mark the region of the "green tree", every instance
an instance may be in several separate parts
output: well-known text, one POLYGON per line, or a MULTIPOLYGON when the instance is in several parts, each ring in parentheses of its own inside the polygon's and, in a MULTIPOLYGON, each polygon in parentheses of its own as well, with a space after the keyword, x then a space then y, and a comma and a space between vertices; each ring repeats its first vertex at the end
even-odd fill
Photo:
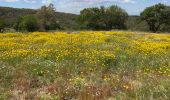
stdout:
POLYGON ((170 23, 170 7, 160 3, 158 4, 157 4, 153 6, 146 8, 140 15, 142 20, 146 21, 149 26, 150 31, 155 32, 159 31, 161 27, 166 26, 164 25, 169 25, 170 23))
POLYGON ((17 31, 26 31, 31 32, 39 30, 38 29, 38 25, 36 17, 32 15, 26 15, 28 16, 19 17, 17 21, 15 22, 14 27, 17 31))
POLYGON ((5 22, 4 21, 0 19, 0 32, 1 34, 4 30, 5 26, 5 22))
POLYGON ((23 19, 23 17, 18 17, 15 21, 13 25, 13 27, 16 31, 20 31, 21 30, 20 25, 23 19))
POLYGON ((107 30, 114 29, 125 29, 126 27, 125 23, 128 18, 128 15, 126 11, 121 8, 117 6, 114 5, 106 9, 106 14, 104 18, 105 20, 106 28, 107 30))
POLYGON ((24 16, 22 22, 21 21, 21 26, 20 26, 22 30, 25 30, 31 32, 39 30, 38 29, 38 25, 37 20, 35 16, 27 15, 29 16, 24 16))
POLYGON ((83 10, 79 13, 81 13, 79 19, 78 19, 80 24, 84 25, 82 27, 90 29, 95 29, 93 30, 97 29, 95 30, 100 29, 100 23, 99 25, 100 18, 99 13, 100 15, 100 9, 98 8, 87 8, 83 10))
POLYGON ((37 15, 39 26, 41 31, 52 30, 54 30, 60 27, 58 23, 57 24, 56 14, 56 10, 53 4, 49 4, 49 6, 43 6, 38 10, 37 15))
POLYGON ((124 29, 126 27, 125 23, 128 17, 128 15, 126 11, 115 5, 112 6, 107 8, 106 8, 102 6, 103 7, 97 8, 87 8, 81 11, 80 14, 80 15, 78 19, 79 22, 84 28, 96 30, 103 30, 120 29, 124 29))

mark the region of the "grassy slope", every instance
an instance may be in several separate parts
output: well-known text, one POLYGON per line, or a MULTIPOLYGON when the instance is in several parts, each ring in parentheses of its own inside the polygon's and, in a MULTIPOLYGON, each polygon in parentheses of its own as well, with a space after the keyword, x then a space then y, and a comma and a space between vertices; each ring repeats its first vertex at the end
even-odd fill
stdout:
POLYGON ((170 35, 166 34, 137 33, 125 32, 77 32, 70 34, 63 32, 59 32, 57 33, 32 33, 28 34, 14 33, 10 33, 0 34, 0 73, 0 98, 5 99, 43 99, 47 100, 51 99, 56 100, 68 100, 72 99, 95 100, 93 99, 99 100, 112 99, 114 98, 119 100, 126 99, 149 99, 153 100, 158 99, 170 99, 170 35))

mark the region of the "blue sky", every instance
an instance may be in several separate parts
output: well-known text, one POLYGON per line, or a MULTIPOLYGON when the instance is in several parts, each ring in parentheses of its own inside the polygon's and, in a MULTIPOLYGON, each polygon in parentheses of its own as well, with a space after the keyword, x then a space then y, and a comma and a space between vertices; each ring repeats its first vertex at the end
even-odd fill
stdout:
POLYGON ((139 15, 142 10, 146 7, 153 5, 157 3, 163 3, 169 5, 170 5, 170 0, 0 0, 0 6, 14 7, 19 8, 31 8, 36 9, 42 6, 43 5, 48 5, 49 3, 53 3, 55 6, 57 10, 57 11, 71 13, 79 14, 79 11, 84 8, 91 7, 95 7, 99 6, 104 5, 104 6, 117 5, 121 7, 127 11, 130 15, 139 15))

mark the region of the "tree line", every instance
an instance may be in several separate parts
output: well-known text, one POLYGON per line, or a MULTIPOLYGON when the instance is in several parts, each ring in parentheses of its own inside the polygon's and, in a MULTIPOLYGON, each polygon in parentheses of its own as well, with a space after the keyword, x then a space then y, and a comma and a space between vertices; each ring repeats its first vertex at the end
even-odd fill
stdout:
MULTIPOLYGON (((129 17, 128 13, 123 9, 117 5, 113 5, 109 7, 100 6, 102 7, 88 8, 86 8, 81 11, 80 10, 80 14, 76 19, 76 21, 77 25, 75 29, 84 30, 108 30, 117 29, 124 30, 128 30, 129 28, 127 24, 129 17)), ((59 30, 64 30, 63 25, 62 27, 61 22, 58 22, 58 20, 56 16, 56 10, 53 4, 49 4, 48 6, 43 6, 39 9, 37 11, 35 14, 33 14, 17 17, 12 26, 16 31, 29 31, 27 32, 40 31, 59 30)), ((146 8, 145 10, 141 12, 138 21, 139 19, 139 24, 143 24, 140 22, 142 22, 146 23, 147 27, 148 27, 149 31, 155 32, 164 31, 168 31, 170 23, 170 6, 168 6, 160 3, 146 8)), ((0 19, 0 32, 3 32, 5 28, 6 27, 4 19, 0 19)))

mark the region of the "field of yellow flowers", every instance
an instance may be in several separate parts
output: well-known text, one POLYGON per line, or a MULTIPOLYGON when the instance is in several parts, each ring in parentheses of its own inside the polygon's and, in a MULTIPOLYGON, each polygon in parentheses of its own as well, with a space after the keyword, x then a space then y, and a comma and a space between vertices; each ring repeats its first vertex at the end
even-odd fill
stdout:
POLYGON ((56 32, 52 33, 38 32, 26 34, 22 33, 6 33, 0 34, 0 100, 72 100, 146 100, 170 100, 170 34, 161 34, 129 32, 56 32))

